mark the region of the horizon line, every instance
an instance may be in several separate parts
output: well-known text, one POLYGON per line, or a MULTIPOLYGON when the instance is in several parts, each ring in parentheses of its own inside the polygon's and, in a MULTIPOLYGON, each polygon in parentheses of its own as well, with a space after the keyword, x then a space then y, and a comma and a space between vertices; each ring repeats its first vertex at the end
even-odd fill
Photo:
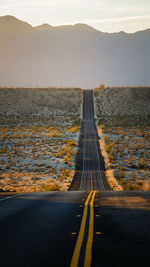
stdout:
MULTIPOLYGON (((32 27, 34 28, 39 27, 46 24, 47 25, 51 27, 56 27, 71 26, 82 25, 86 25, 92 28, 97 31, 98 31, 102 33, 106 33, 111 34, 120 33, 122 32, 126 34, 132 34, 143 31, 148 30, 150 29, 150 28, 144 28, 144 29, 131 32, 127 32, 123 30, 111 32, 102 31, 98 29, 97 29, 89 24, 88 25, 88 21, 83 22, 71 23, 57 24, 53 25, 55 24, 50 24, 46 22, 45 22, 41 24, 37 24, 35 25, 26 21, 26 20, 21 19, 13 15, 7 14, 6 15, 0 16, 0 18, 5 17, 12 17, 20 21, 28 24, 32 27)), ((138 17, 136 16, 134 17, 128 17, 128 19, 135 19, 138 17)), ((112 22, 112 19, 106 19, 105 21, 107 22, 109 22, 107 21, 112 22)), ((93 21, 91 20, 92 24, 95 21, 99 21, 97 20, 93 20, 93 21)), ((125 19, 123 20, 127 20, 127 18, 124 18, 125 19)), ((98 20, 100 21, 104 21, 105 20, 98 20)), ((123 17, 122 19, 121 17, 121 22, 123 19, 123 17)))

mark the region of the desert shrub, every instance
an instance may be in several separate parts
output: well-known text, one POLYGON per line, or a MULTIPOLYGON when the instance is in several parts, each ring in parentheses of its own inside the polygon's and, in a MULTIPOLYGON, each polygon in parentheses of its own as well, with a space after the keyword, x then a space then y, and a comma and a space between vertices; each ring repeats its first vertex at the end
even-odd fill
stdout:
POLYGON ((100 127, 104 133, 105 130, 105 125, 103 124, 101 124, 100 127))
POLYGON ((124 183, 123 188, 124 190, 129 191, 135 190, 133 185, 131 184, 127 184, 129 183, 125 184, 124 183))
POLYGON ((60 189, 59 185, 58 185, 55 183, 52 183, 48 184, 44 184, 41 186, 41 190, 44 191, 60 191, 60 189))
POLYGON ((124 188, 127 188, 128 184, 128 181, 126 179, 120 178, 119 181, 122 185, 124 190, 128 190, 126 189, 124 188))
POLYGON ((32 177, 32 179, 31 179, 34 183, 40 179, 37 177, 32 177))
POLYGON ((71 157, 69 156, 74 156, 75 153, 71 147, 65 146, 67 147, 62 147, 57 154, 58 159, 59 157, 62 158, 64 156, 71 157))
POLYGON ((139 160, 138 163, 138 168, 140 169, 144 169, 148 167, 148 165, 146 161, 144 160, 139 160))
POLYGON ((96 92, 100 89, 104 89, 105 87, 105 85, 104 84, 100 84, 98 87, 94 88, 94 92, 96 92))
POLYGON ((131 168, 137 168, 137 167, 136 163, 135 163, 133 158, 131 157, 129 158, 128 159, 128 164, 130 167, 131 168))
POLYGON ((68 132, 73 133, 77 132, 79 129, 79 127, 78 126, 74 126, 74 127, 67 129, 68 132))
POLYGON ((141 188, 137 185, 135 185, 131 184, 129 180, 120 178, 119 180, 120 184, 122 184, 124 190, 130 191, 134 190, 138 190, 141 188))
POLYGON ((125 174, 124 171, 120 170, 119 174, 120 178, 123 178, 125 174))
POLYGON ((105 147, 106 151, 108 152, 113 148, 114 144, 112 143, 108 143, 110 144, 106 144, 105 147))
POLYGON ((77 145, 75 140, 71 139, 72 140, 66 140, 65 143, 67 146, 75 147, 77 145))
POLYGON ((61 158, 66 154, 66 150, 65 147, 62 147, 57 154, 58 159, 59 158, 61 158))
POLYGON ((115 159, 115 157, 113 151, 110 151, 109 156, 110 161, 114 161, 115 159))
POLYGON ((104 140, 106 144, 109 140, 108 136, 106 135, 105 134, 104 139, 104 140))
POLYGON ((71 170, 66 168, 67 169, 63 168, 60 168, 60 172, 61 172, 59 175, 59 179, 62 180, 63 180, 69 177, 71 172, 71 170))
MULTIPOLYGON (((143 184, 143 182, 139 181, 137 181, 137 185, 141 187, 143 184)), ((132 178, 133 178, 133 177, 132 176, 132 178)))

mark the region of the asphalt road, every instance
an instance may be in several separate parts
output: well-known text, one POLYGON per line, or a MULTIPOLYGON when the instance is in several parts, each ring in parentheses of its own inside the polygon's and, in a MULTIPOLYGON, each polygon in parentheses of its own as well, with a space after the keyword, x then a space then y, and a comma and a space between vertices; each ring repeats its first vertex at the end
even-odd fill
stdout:
POLYGON ((89 201, 88 206, 85 203, 89 195, 88 192, 78 191, 74 192, 54 192, 26 194, 3 200, 1 197, 0 208, 0 266, 72 266, 117 266, 149 266, 150 234, 150 192, 120 192, 100 191, 95 193, 93 207, 89 201), (91 255, 92 261, 90 265, 84 265, 85 260, 87 243, 90 237, 92 226, 90 222, 93 215, 93 219, 92 248, 88 250, 88 255, 91 255), (77 262, 72 260, 77 240, 79 249, 76 253, 77 262), (87 213, 85 216, 85 209, 87 207, 87 213))
POLYGON ((79 206, 83 203, 82 196, 86 194, 82 192, 49 192, 47 193, 36 193, 21 195, 10 199, 4 200, 0 202, 0 266, 69 266, 70 264, 76 240, 76 234, 72 233, 77 233, 80 225, 80 219, 77 215, 81 214, 83 208, 79 206))
POLYGON ((105 171, 104 162, 100 151, 99 144, 99 138, 97 133, 97 129, 95 125, 94 115, 93 94, 93 90, 83 90, 83 119, 81 124, 81 128, 80 145, 79 150, 77 154, 76 165, 76 173, 73 181, 71 186, 69 190, 73 191, 76 190, 84 191, 95 190, 109 190, 109 187, 106 181, 105 176, 105 171))
POLYGON ((24 267, 37 266, 72 267, 81 266, 88 267, 92 266, 96 267, 111 266, 149 266, 150 236, 150 192, 110 192, 105 180, 103 160, 99 151, 97 131, 95 127, 92 97, 92 91, 84 92, 83 119, 81 130, 80 147, 77 157, 77 172, 69 192, 55 192, 35 193, 15 195, 12 193, 0 193, 0 266, 24 267), (78 191, 71 191, 76 189, 78 191))
POLYGON ((95 217, 94 230, 95 232, 93 244, 93 266, 100 266, 104 267, 111 266, 116 267, 139 266, 146 267, 150 265, 150 255, 149 257, 150 249, 150 192, 140 192, 124 191, 122 192, 101 192, 97 193, 97 200, 95 204, 96 205, 94 213, 95 213, 95 217))

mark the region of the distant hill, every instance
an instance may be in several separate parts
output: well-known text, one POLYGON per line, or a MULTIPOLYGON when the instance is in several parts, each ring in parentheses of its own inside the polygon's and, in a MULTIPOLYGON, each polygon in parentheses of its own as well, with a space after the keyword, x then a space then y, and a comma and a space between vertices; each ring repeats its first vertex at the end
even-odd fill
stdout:
POLYGON ((96 114, 99 124, 104 124, 110 127, 131 127, 129 126, 135 127, 139 126, 140 127, 146 127, 146 126, 150 127, 150 87, 143 87, 131 88, 133 87, 123 88, 110 87, 103 89, 94 89, 94 98, 96 109, 96 114))
POLYGON ((34 27, 27 23, 19 20, 12 16, 0 17, 0 86, 15 86, 34 87, 61 86, 91 88, 96 87, 98 84, 103 83, 109 86, 134 86, 141 85, 146 86, 150 85, 150 29, 130 34, 123 32, 110 34, 101 32, 85 24, 80 24, 54 27, 50 25, 46 24, 34 27))
POLYGON ((73 89, 57 88, 52 89, 48 88, 37 89, 29 88, 30 89, 24 88, 20 89, 8 88, 3 88, 5 89, 0 88, 0 121, 2 121, 2 117, 5 117, 13 115, 14 119, 17 119, 14 117, 19 115, 23 116, 30 115, 49 117, 61 116, 65 118, 69 116, 73 118, 74 117, 78 118, 80 116, 81 108, 81 100, 82 90, 77 88, 73 89))

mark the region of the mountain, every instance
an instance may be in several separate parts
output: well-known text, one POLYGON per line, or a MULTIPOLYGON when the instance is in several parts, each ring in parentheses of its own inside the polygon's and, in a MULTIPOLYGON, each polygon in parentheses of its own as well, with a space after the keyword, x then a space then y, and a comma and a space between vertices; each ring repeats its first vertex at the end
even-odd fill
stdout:
POLYGON ((0 17, 0 33, 4 33, 7 34, 5 33, 9 34, 8 33, 10 34, 11 32, 20 34, 20 31, 27 31, 32 29, 32 26, 29 24, 25 22, 21 21, 18 19, 12 16, 2 16, 4 17, 0 17))
POLYGON ((12 16, 0 17, 0 86, 14 86, 35 87, 60 86, 90 88, 95 87, 101 83, 111 86, 136 86, 140 85, 145 86, 150 86, 150 29, 131 34, 123 32, 115 33, 103 33, 85 24, 79 24, 53 27, 53 26, 46 24, 34 27, 27 23, 23 22, 12 16))

